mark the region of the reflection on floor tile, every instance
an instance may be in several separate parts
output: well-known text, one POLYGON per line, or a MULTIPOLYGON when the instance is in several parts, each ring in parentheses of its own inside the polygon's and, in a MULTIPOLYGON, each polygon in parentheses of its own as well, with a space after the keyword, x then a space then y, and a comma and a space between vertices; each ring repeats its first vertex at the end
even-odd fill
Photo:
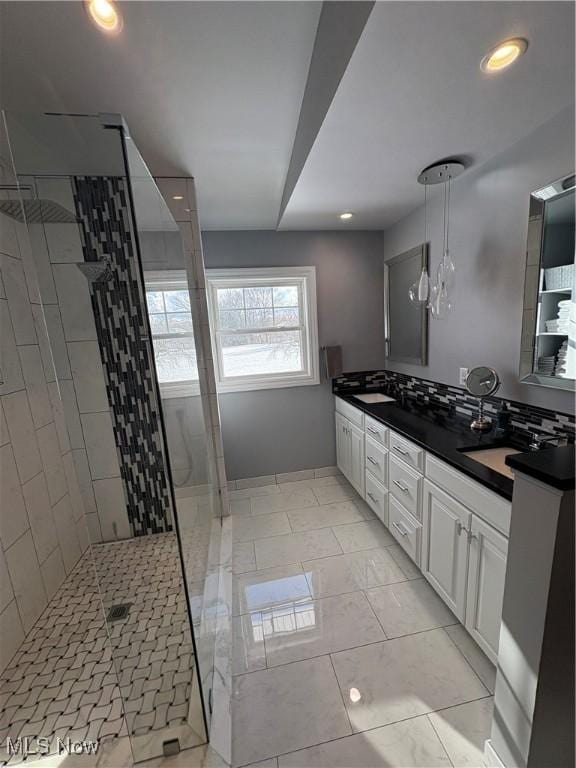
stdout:
POLYGON ((451 764, 441 743, 426 717, 422 716, 389 725, 279 757, 279 768, 451 768, 451 764))
POLYGON ((493 699, 491 697, 431 713, 428 717, 445 748, 454 766, 461 768, 476 768, 483 765, 483 758, 485 741, 490 737, 493 705, 493 699))
POLYGON ((497 672, 496 667, 484 653, 466 630, 460 623, 452 627, 447 627, 446 631, 450 637, 489 691, 493 694, 495 689, 496 674, 497 672))
POLYGON ((283 566, 239 575, 234 581, 233 614, 237 615, 266 609, 271 607, 299 601, 305 599, 310 599, 311 595, 307 581, 300 565, 283 566))
POLYGON ((329 657, 325 656, 236 677, 234 695, 235 715, 233 733, 233 749, 234 761, 238 766, 259 761, 296 749, 307 747, 351 734, 350 726, 329 657))
POLYGON ((303 531, 329 527, 349 523, 362 522, 364 519, 363 515, 353 503, 349 501, 342 501, 344 502, 326 504, 322 506, 288 511, 287 515, 293 531, 303 531))
POLYGON ((394 544, 394 539, 380 520, 375 520, 343 525, 335 525, 333 531, 342 548, 345 553, 363 550, 373 549, 376 547, 386 547, 394 544))
POLYGON ((385 636, 363 592, 356 592, 336 597, 331 597, 314 601, 310 599, 298 602, 293 602, 262 612, 262 621, 268 666, 270 667, 334 652, 349 648, 383 640, 385 636))
POLYGON ((385 548, 350 553, 303 562, 304 570, 314 598, 341 594, 406 580, 404 574, 385 548))
POLYGON ((442 628, 425 632, 337 653, 332 656, 334 666, 354 731, 362 731, 443 708, 485 697, 487 691, 442 628))
POLYGON ((246 542, 235 542, 233 545, 233 549, 232 566, 234 575, 250 571, 256 570, 256 560, 253 540, 246 542))
POLYGON ((424 578, 371 589, 366 592, 367 597, 383 628, 388 638, 392 638, 458 623, 456 618, 424 578))
POLYGON ((255 548, 257 565, 259 569, 272 567, 276 565, 297 563, 307 560, 340 554, 342 550, 330 528, 301 532, 255 541, 255 548))
POLYGON ((232 673, 236 675, 254 671, 266 668, 266 660, 263 629, 263 619, 260 611, 233 618, 232 624, 233 642, 232 673))
POLYGON ((261 515, 314 506, 318 505, 312 488, 305 487, 291 491, 284 491, 281 484, 279 493, 270 496, 253 498, 251 501, 253 515, 261 515))

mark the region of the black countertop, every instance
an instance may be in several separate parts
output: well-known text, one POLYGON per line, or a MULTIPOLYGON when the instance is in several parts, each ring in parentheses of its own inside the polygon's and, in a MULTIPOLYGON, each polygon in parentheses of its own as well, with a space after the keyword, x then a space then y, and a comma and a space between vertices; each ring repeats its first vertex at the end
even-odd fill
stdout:
POLYGON ((511 455, 506 458, 506 464, 513 469, 535 478, 557 489, 564 491, 573 490, 575 486, 575 468, 576 454, 574 445, 545 449, 540 451, 523 454, 511 455))
MULTIPOLYGON (((351 392, 342 393, 334 392, 335 395, 404 436, 424 449, 506 499, 512 500, 513 480, 470 458, 462 450, 495 447, 499 445, 511 446, 523 451, 528 450, 525 444, 515 442, 508 436, 503 435, 494 430, 482 433, 475 432, 470 429, 470 419, 450 412, 445 408, 420 405, 413 402, 402 403, 398 402, 373 404, 368 404, 356 399, 351 392)), ((516 454, 513 458, 519 458, 525 454, 516 454)))

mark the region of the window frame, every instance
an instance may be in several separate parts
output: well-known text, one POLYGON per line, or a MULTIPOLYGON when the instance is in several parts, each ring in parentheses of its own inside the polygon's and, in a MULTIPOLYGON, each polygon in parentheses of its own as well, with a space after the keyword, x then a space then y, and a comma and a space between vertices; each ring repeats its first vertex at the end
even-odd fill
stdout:
MULTIPOLYGON (((153 270, 144 272, 144 278, 145 300, 148 291, 190 290, 186 270, 171 270, 153 270)), ((198 396, 200 392, 200 384, 199 379, 191 379, 172 382, 162 382, 158 379, 161 397, 166 399, 193 396, 198 396)), ((154 340, 165 338, 192 337, 195 343, 194 331, 182 333, 153 333, 150 325, 150 336, 153 353, 155 358, 154 340)), ((146 313, 150 314, 146 302, 146 313)), ((191 304, 193 298, 190 296, 191 304)), ((156 371, 157 366, 155 361, 156 371)))
POLYGON ((268 267, 259 268, 210 269, 206 271, 206 284, 217 388, 218 392, 238 392, 320 384, 316 290, 316 267, 268 267), (283 285, 297 285, 302 316, 299 327, 274 327, 265 332, 276 333, 299 330, 301 334, 302 346, 303 370, 294 373, 286 372, 233 377, 223 375, 222 349, 219 340, 219 334, 250 333, 261 331, 247 328, 231 332, 231 328, 219 330, 217 306, 217 288, 274 287, 283 285))

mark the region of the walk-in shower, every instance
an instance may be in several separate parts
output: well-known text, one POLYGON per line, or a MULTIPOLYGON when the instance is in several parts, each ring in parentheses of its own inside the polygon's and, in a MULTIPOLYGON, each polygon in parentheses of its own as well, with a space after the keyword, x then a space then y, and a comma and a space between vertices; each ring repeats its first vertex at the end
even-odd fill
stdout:
MULTIPOLYGON (((6 576, 1 605, 0 740, 45 739, 53 750, 59 737, 98 742, 128 737, 135 762, 205 743, 211 732, 217 662, 222 563, 221 532, 225 478, 218 455, 219 426, 208 401, 206 366, 211 364, 211 351, 204 349, 195 292, 203 279, 202 260, 186 250, 187 227, 198 228, 196 206, 187 205, 186 222, 176 221, 119 117, 6 114, 0 148, 0 311, 2 320, 0 400, 2 508, 0 512, 0 577, 6 576), (152 263, 155 274, 179 272, 180 311, 171 324, 185 328, 171 345, 194 362, 195 386, 180 388, 179 397, 195 439, 195 470, 175 485, 171 449, 179 440, 165 420, 170 392, 158 375, 159 344, 153 332, 146 277, 152 263)), ((158 183, 181 184, 194 195, 192 180, 178 179, 158 183)), ((171 347, 162 346, 163 361, 171 347)))

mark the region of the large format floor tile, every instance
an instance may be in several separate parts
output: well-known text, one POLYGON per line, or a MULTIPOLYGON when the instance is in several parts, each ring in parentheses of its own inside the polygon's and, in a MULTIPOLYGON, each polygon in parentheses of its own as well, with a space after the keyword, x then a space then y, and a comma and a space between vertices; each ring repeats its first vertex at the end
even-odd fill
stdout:
POLYGON ((454 625, 456 626, 446 628, 447 633, 487 688, 492 694, 494 693, 497 670, 495 666, 461 624, 454 625))
POLYGON ((269 667, 296 661, 384 640, 385 636, 365 596, 361 591, 335 597, 291 603, 262 612, 262 621, 267 658, 269 667))
POLYGON ((300 532, 255 541, 256 562, 259 569, 298 562, 340 554, 342 550, 331 529, 320 529, 304 532, 300 532))
POLYGON ((234 694, 233 746, 234 761, 236 765, 243 765, 345 736, 352 732, 329 657, 325 656, 235 677, 234 694))
POLYGON ((255 517, 247 516, 235 516, 233 519, 233 537, 234 541, 240 542, 253 540, 290 533, 291 529, 287 516, 284 512, 279 512, 268 515, 255 517))
POLYGON ((378 520, 374 520, 343 525, 334 523, 333 531, 341 546, 344 552, 351 552, 389 546, 394 544, 395 540, 387 530, 383 523, 378 520))
POLYGON ((262 615, 259 611, 234 618, 232 623, 233 643, 232 671, 234 675, 255 671, 266 668, 266 659, 262 623, 262 615))
POLYGON ((303 480, 286 482, 278 485, 282 492, 287 492, 307 487, 314 489, 329 486, 337 486, 346 483, 342 475, 336 476, 329 476, 303 480))
POLYGON ((454 624, 458 621, 445 604, 424 579, 419 579, 371 589, 366 592, 367 597, 379 620, 388 638, 392 638, 454 624))
POLYGON ((489 697, 432 713, 428 715, 429 719, 442 742, 454 766, 461 768, 476 768, 483 765, 484 742, 490 737, 493 705, 493 698, 489 697))
POLYGON ((450 768, 451 764, 439 739, 425 715, 358 734, 279 757, 279 768, 450 768))
POLYGON ((334 666, 354 731, 361 731, 488 696, 487 691, 442 628, 337 653, 332 656, 334 666))
POLYGON ((400 545, 395 544, 386 548, 387 550, 392 557, 406 575, 406 579, 418 579, 422 578, 422 574, 419 568, 409 556, 405 552, 400 545))
POLYGON ((233 586, 233 614, 237 615, 292 603, 312 598, 307 581, 300 565, 282 566, 243 574, 236 577, 233 586))
POLYGON ((406 577, 400 568, 385 549, 373 549, 303 562, 303 566, 314 598, 341 594, 406 580, 406 577))
POLYGON ((272 495, 252 498, 251 502, 253 515, 259 515, 277 512, 284 512, 288 510, 316 506, 318 502, 311 488, 305 487, 295 490, 283 492, 281 484, 279 493, 272 495))
POLYGON ((339 483, 320 487, 316 487, 313 489, 315 497, 320 505, 329 504, 350 499, 358 498, 357 492, 353 489, 351 485, 347 483, 339 483))
POLYGON ((253 541, 246 542, 235 542, 233 545, 233 552, 232 561, 233 575, 256 570, 256 561, 253 541))
POLYGON ((342 524, 360 522, 364 521, 364 517, 357 507, 351 501, 342 501, 344 502, 326 504, 322 506, 288 511, 287 515, 293 531, 303 531, 336 526, 342 524))

